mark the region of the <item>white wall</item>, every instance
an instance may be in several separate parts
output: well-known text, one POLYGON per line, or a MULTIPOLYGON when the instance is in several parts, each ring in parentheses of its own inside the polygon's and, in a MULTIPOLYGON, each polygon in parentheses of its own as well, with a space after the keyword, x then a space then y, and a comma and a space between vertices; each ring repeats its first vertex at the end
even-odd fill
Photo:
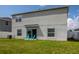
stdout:
POLYGON ((0 38, 8 38, 8 35, 11 35, 11 32, 2 32, 1 30, 0 34, 0 38))
MULTIPOLYGON (((13 30, 12 31, 14 32, 12 32, 15 37, 18 37, 16 36, 17 32, 16 33, 17 29, 21 28, 22 30, 23 28, 23 33, 22 31, 23 34, 21 38, 24 38, 26 35, 26 27, 25 29, 24 25, 34 24, 38 24, 39 26, 38 30, 40 27, 41 32, 42 32, 43 36, 39 36, 40 35, 38 34, 38 37, 40 39, 52 39, 53 37, 52 38, 48 37, 47 36, 47 28, 55 28, 56 30, 56 37, 54 37, 54 39, 61 40, 67 40, 67 11, 65 8, 64 12, 63 10, 58 10, 58 11, 63 13, 57 13, 59 14, 55 13, 57 14, 53 13, 55 14, 52 13, 52 15, 39 16, 26 18, 22 18, 22 22, 17 22, 16 24, 15 20, 12 20, 12 24, 13 24, 12 28, 13 30)), ((39 31, 37 32, 40 33, 39 31)))

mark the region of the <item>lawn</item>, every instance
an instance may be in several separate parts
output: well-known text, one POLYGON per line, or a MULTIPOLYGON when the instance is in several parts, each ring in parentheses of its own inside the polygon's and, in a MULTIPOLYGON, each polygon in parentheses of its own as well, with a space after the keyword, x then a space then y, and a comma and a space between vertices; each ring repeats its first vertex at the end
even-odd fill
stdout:
POLYGON ((18 40, 14 39, 16 40, 10 39, 0 39, 0 54, 73 54, 71 53, 78 54, 79 52, 79 42, 67 41, 55 41, 45 40, 47 41, 43 40, 18 40))

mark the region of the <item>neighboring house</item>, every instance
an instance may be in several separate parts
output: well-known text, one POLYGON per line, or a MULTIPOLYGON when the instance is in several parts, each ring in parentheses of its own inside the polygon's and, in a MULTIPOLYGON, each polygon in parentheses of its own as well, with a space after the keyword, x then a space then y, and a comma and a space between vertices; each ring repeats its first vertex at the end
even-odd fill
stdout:
POLYGON ((69 29, 68 31, 67 29, 67 36, 68 40, 73 40, 74 38, 74 30, 69 29))
POLYGON ((75 29, 74 28, 73 34, 74 32, 74 36, 73 36, 75 40, 79 40, 79 28, 75 29))
POLYGON ((40 40, 38 39, 43 40, 61 40, 66 41, 67 39, 67 23, 68 11, 68 7, 61 7, 59 8, 55 8, 44 10, 34 11, 25 13, 21 13, 12 15, 13 18, 12 23, 12 36, 15 38, 19 38, 22 39, 20 38, 25 39, 36 39, 40 40))
POLYGON ((79 28, 71 30, 68 30, 67 35, 68 39, 71 40, 79 40, 79 28))
POLYGON ((10 34, 11 36, 11 32, 12 28, 11 30, 12 26, 11 18, 7 17, 0 17, 0 38, 7 38, 10 34))

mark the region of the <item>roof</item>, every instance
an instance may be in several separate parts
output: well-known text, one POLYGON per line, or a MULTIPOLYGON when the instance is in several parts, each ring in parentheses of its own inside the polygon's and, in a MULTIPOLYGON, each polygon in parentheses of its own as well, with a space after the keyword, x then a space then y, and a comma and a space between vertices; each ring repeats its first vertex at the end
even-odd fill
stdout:
POLYGON ((79 31, 79 27, 78 29, 74 29, 74 31, 79 31))
POLYGON ((39 12, 43 11, 54 10, 67 8, 69 7, 67 6, 64 7, 54 8, 42 10, 38 10, 30 12, 21 13, 13 14, 12 16, 20 15, 25 14, 29 14, 39 12))
POLYGON ((7 17, 0 17, 0 20, 11 21, 11 18, 7 17))

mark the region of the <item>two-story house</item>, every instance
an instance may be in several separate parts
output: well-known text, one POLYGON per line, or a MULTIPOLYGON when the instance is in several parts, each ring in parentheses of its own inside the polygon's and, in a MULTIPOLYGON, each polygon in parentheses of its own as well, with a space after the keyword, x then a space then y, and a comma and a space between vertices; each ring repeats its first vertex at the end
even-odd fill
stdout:
POLYGON ((61 7, 59 8, 54 8, 43 10, 28 12, 24 13, 14 14, 11 16, 13 17, 12 24, 12 36, 15 38, 30 39, 28 40, 32 39, 45 40, 61 40, 66 41, 67 39, 67 21, 68 11, 68 7, 61 7))
POLYGON ((7 38, 10 34, 11 36, 12 26, 11 18, 7 17, 0 17, 0 38, 7 38))

